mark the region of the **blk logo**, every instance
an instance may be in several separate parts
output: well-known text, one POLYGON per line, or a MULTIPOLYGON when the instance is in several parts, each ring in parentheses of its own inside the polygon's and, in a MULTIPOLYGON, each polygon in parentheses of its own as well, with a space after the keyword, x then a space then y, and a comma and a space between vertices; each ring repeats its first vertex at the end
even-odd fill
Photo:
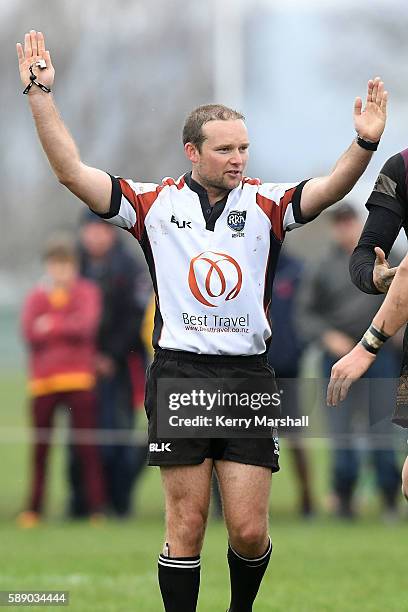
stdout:
POLYGON ((171 448, 170 447, 171 443, 150 443, 149 446, 149 451, 152 452, 171 452, 171 448))
POLYGON ((205 251, 193 258, 190 263, 188 281, 190 289, 195 298, 201 303, 212 308, 218 306, 221 297, 223 301, 228 301, 236 298, 240 291, 242 286, 242 272, 238 262, 229 255, 224 253, 205 251))
POLYGON ((171 217, 171 223, 172 223, 176 224, 178 228, 182 229, 189 228, 191 229, 191 221, 184 221, 186 220, 181 221, 177 220, 175 216, 173 214, 171 217))

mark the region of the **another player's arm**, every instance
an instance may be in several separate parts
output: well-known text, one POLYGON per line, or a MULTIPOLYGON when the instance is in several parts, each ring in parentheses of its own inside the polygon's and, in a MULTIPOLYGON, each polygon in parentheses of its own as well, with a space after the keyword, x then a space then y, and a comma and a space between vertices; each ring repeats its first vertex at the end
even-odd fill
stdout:
MULTIPOLYGON (((302 215, 305 219, 315 216, 326 208, 345 197, 352 189, 365 170, 372 156, 373 152, 362 147, 355 140, 344 154, 340 157, 331 173, 327 176, 312 179, 306 183, 303 189, 300 204, 302 215)), ((357 133, 364 140, 375 144, 379 141, 384 130, 386 119, 387 95, 382 81, 378 77, 369 81, 366 105, 363 111, 361 98, 356 98, 354 106, 354 123, 357 133)))
POLYGON ((346 397, 351 384, 366 372, 375 359, 376 353, 384 342, 375 340, 378 333, 385 339, 395 334, 408 320, 408 255, 406 255, 399 266, 393 281, 383 303, 372 321, 372 325, 359 344, 355 346, 352 351, 342 358, 333 366, 327 394, 327 405, 336 405, 346 397), (374 327, 374 338, 372 334, 372 326, 374 327), (369 343, 373 345, 371 350, 369 343))
POLYGON ((388 336, 393 336, 404 324, 408 322, 408 253, 398 267, 394 279, 386 296, 379 310, 373 320, 373 325, 388 336))
MULTIPOLYGON (((109 212, 112 186, 110 177, 106 172, 87 166, 82 162, 74 140, 63 122, 56 107, 52 94, 46 93, 35 85, 30 88, 28 96, 32 113, 40 140, 52 168, 59 181, 93 210, 101 214, 109 212)), ((30 66, 34 64, 41 59, 45 60, 46 68, 42 70, 34 66, 33 71, 37 76, 37 80, 50 89, 53 85, 55 72, 51 60, 49 51, 45 49, 45 43, 43 33, 32 31, 25 35, 24 48, 18 42, 17 51, 21 80, 25 87, 30 81, 30 66)))
POLYGON ((361 236, 350 260, 350 273, 353 283, 361 290, 367 293, 386 293, 395 275, 396 268, 391 268, 386 259, 397 237, 406 217, 408 204, 406 170, 404 158, 406 151, 402 151, 389 158, 382 167, 372 192, 369 197, 366 205, 369 210, 369 214, 361 236))
POLYGON ((401 227, 401 217, 391 210, 381 206, 371 206, 368 217, 358 243, 350 259, 349 267, 351 280, 358 289, 369 294, 378 294, 387 292, 396 272, 397 267, 390 267, 387 258, 398 235, 401 227))

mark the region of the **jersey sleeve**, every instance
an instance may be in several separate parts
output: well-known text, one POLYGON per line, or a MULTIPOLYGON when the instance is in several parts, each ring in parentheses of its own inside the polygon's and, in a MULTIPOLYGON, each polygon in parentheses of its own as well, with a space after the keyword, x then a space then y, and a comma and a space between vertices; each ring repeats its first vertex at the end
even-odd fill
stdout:
POLYGON ((144 231, 144 221, 146 216, 152 205, 157 198, 160 191, 160 186, 153 183, 142 183, 110 175, 112 183, 112 192, 109 212, 97 215, 110 223, 119 227, 127 230, 131 233, 140 241, 144 231))
POLYGON ((363 292, 371 294, 380 294, 373 281, 373 270, 375 263, 376 255, 374 250, 376 246, 382 248, 387 258, 401 228, 401 217, 390 210, 381 206, 371 207, 364 227, 358 243, 350 259, 349 265, 349 269, 352 282, 363 292))
POLYGON ((408 148, 406 150, 393 156, 387 160, 380 172, 377 179, 372 192, 365 206, 369 209, 373 206, 380 206, 390 210, 395 213, 404 220, 408 210, 407 178, 408 156, 408 148))
POLYGON ((265 183, 260 185, 257 194, 257 203, 267 216, 271 222, 273 234, 280 240, 283 240, 286 231, 290 231, 307 223, 313 219, 304 219, 300 207, 300 203, 302 191, 304 186, 310 179, 297 183, 283 183, 279 184, 273 183, 265 183))

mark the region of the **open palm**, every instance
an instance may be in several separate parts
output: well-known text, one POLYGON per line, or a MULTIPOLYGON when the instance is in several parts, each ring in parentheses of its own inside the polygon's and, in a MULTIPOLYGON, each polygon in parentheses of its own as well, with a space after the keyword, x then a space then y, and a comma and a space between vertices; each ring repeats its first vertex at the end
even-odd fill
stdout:
POLYGON ((368 82, 368 89, 365 109, 362 108, 362 98, 356 98, 354 108, 354 123, 357 133, 363 138, 370 141, 375 142, 379 141, 384 130, 386 119, 386 110, 387 106, 388 92, 384 90, 384 84, 378 76, 375 79, 368 82))
MULTIPOLYGON (((45 40, 42 33, 33 30, 25 34, 24 45, 24 50, 20 43, 17 43, 17 53, 19 64, 20 77, 25 88, 30 82, 30 66, 33 66, 33 73, 37 76, 39 81, 48 88, 52 86, 54 79, 55 72, 51 62, 50 53, 45 48, 45 40), (46 67, 42 69, 35 65, 41 60, 45 61, 46 67)), ((32 87, 30 94, 40 92, 39 87, 32 87)))

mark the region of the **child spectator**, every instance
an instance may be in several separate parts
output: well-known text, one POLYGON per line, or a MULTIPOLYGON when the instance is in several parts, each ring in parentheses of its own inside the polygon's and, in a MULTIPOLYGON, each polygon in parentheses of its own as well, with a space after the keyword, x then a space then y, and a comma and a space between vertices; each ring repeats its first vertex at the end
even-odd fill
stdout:
POLYGON ((95 371, 96 335, 100 318, 100 291, 93 283, 78 276, 77 260, 74 246, 66 239, 54 238, 48 244, 44 254, 45 266, 45 277, 28 295, 24 304, 22 316, 22 329, 29 353, 29 388, 34 434, 32 477, 28 508, 18 516, 18 523, 23 527, 34 527, 39 522, 43 509, 47 457, 54 415, 57 407, 62 406, 69 408, 74 440, 82 466, 86 487, 87 496, 93 517, 99 516, 104 506, 105 498, 100 459, 90 431, 95 428, 96 420, 95 371), (77 444, 75 437, 76 430, 85 430, 89 439, 77 444))

